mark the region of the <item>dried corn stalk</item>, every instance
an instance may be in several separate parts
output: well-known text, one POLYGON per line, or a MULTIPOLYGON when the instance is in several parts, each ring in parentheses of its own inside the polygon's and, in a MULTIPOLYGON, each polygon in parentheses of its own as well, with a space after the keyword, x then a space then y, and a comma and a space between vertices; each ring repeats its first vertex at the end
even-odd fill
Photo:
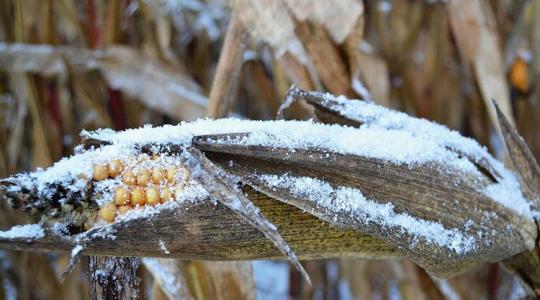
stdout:
POLYGON ((62 160, 49 169, 13 176, 3 181, 6 197, 13 205, 47 221, 37 237, 30 230, 11 237, 9 232, 0 237, 0 247, 49 251, 65 251, 77 245, 75 253, 170 257, 193 259, 246 259, 281 256, 263 236, 270 238, 281 252, 298 265, 293 250, 302 258, 345 256, 380 258, 406 256, 436 276, 450 276, 466 271, 483 262, 497 262, 533 249, 537 233, 534 219, 537 215, 534 203, 523 195, 518 178, 474 141, 444 127, 369 103, 294 89, 289 92, 289 98, 303 98, 316 107, 322 118, 357 126, 326 125, 309 121, 252 121, 231 119, 205 120, 165 127, 147 127, 119 132, 104 130, 83 133, 87 140, 74 156, 62 160), (314 216, 331 224, 332 228, 312 227, 314 216), (271 216, 276 210, 283 210, 285 216, 271 216), (319 231, 328 233, 321 237, 319 231))

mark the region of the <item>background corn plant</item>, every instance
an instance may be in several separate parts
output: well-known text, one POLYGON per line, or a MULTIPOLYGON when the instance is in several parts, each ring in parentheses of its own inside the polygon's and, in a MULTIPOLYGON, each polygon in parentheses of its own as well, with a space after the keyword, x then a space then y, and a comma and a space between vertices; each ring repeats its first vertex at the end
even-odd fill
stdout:
MULTIPOLYGON (((537 158, 540 154, 540 141, 536 115, 540 99, 540 44, 540 1, 285 1, 135 1, 8 0, 0 2, 0 78, 1 120, 0 174, 2 178, 15 172, 46 166, 66 155, 80 142, 79 131, 106 127, 124 129, 149 123, 159 125, 206 116, 215 117, 238 115, 253 119, 274 119, 291 83, 308 90, 318 90, 370 100, 382 105, 442 123, 476 139, 500 159, 504 159, 504 152, 491 99, 495 99, 510 122, 515 125, 537 158)), ((312 286, 307 285, 293 267, 287 271, 287 285, 279 296, 309 299, 358 297, 363 298, 400 296, 404 298, 509 298, 520 292, 517 279, 496 264, 482 266, 469 273, 446 280, 434 279, 408 260, 376 261, 334 259, 304 262, 313 282, 312 286)), ((144 280, 144 294, 156 298, 249 298, 270 293, 263 280, 254 281, 250 263, 212 263, 201 261, 167 261, 149 258, 138 271, 144 280), (175 283, 163 274, 163 268, 175 277, 175 283)), ((84 278, 88 264, 84 262, 60 284, 60 275, 69 261, 66 255, 43 255, 5 251, 2 255, 2 274, 4 294, 24 298, 86 298, 89 286, 84 278)), ((286 118, 304 119, 314 115, 313 106, 299 100, 283 113, 286 118)), ((1 210, 3 227, 22 222, 24 217, 6 209, 1 210)))

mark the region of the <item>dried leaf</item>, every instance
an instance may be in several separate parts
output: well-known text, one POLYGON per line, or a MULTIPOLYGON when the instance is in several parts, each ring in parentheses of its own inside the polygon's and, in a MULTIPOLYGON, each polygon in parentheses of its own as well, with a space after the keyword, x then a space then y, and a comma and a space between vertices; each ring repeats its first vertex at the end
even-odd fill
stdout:
POLYGON ((507 119, 495 101, 492 102, 496 111, 500 128, 509 156, 513 163, 513 167, 518 173, 522 181, 522 188, 529 199, 533 199, 537 208, 540 204, 540 168, 537 162, 526 143, 507 119))
POLYGON ((513 123, 512 113, 510 103, 508 86, 505 78, 504 63, 494 22, 493 13, 487 1, 467 1, 460 0, 448 2, 448 7, 451 27, 462 57, 472 68, 478 83, 484 102, 490 114, 492 124, 497 124, 497 118, 496 113, 491 103, 491 99, 498 99, 496 100, 507 118, 513 123))
POLYGON ((201 93, 200 87, 183 73, 171 66, 165 65, 142 54, 138 51, 126 47, 116 46, 101 50, 90 50, 67 47, 57 47, 45 45, 10 44, 0 43, 0 70, 8 72, 33 72, 48 76, 57 76, 64 80, 67 76, 68 66, 78 72, 87 72, 93 70, 99 70, 111 87, 143 102, 146 106, 178 119, 192 120, 202 116, 208 100, 201 93))
POLYGON ((155 281, 169 299, 183 299, 188 300, 195 299, 188 287, 187 281, 180 264, 173 259, 143 258, 142 261, 147 270, 151 273, 155 281))
POLYGON ((223 117, 227 116, 238 93, 239 81, 241 73, 241 68, 243 64, 243 57, 246 44, 246 30, 243 23, 238 18, 236 14, 233 14, 225 38, 221 55, 217 66, 216 73, 213 81, 208 105, 207 116, 214 118, 223 117))
MULTIPOLYGON (((522 252, 530 247, 535 230, 532 220, 523 219, 510 210, 474 191, 480 188, 475 184, 489 184, 485 179, 465 177, 458 172, 441 172, 439 167, 426 165, 417 167, 393 165, 381 161, 354 156, 335 155, 315 150, 291 152, 284 149, 237 146, 214 142, 222 140, 243 138, 232 135, 202 137, 195 140, 193 145, 207 153, 210 159, 229 172, 242 178, 259 190, 272 197, 296 206, 328 222, 349 228, 353 228, 385 240, 395 247, 405 252, 408 257, 430 272, 439 276, 451 276, 469 269, 480 262, 499 261, 514 253, 522 252), (308 193, 311 186, 307 185, 305 194, 297 191, 304 182, 311 182, 315 185, 332 185, 332 195, 345 186, 360 190, 367 198, 379 203, 392 203, 398 217, 408 215, 423 220, 437 220, 447 231, 439 233, 453 235, 451 228, 457 228, 466 235, 456 246, 465 248, 474 244, 473 250, 462 253, 458 250, 434 244, 408 232, 398 225, 386 225, 366 215, 356 215, 340 208, 321 207, 308 193), (455 204, 450 207, 446 205, 447 199, 456 199, 455 204), (301 178, 298 184, 287 185, 287 181, 301 178), (511 223, 516 232, 508 231, 507 222, 511 223), (499 217, 491 219, 490 215, 494 209, 499 217), (505 237, 492 233, 506 231, 505 237), (272 185, 272 180, 285 184, 272 185), (474 241, 466 240, 469 235, 474 241)), ((427 223, 410 226, 431 226, 427 223)), ((330 198, 329 201, 338 201, 339 198, 330 198)))
POLYGON ((240 191, 236 188, 237 180, 216 166, 202 154, 199 150, 192 148, 186 150, 191 154, 188 158, 187 167, 194 179, 200 183, 210 194, 210 195, 229 208, 242 216, 262 232, 267 238, 271 240, 282 253, 287 256, 306 280, 310 282, 309 277, 304 269, 301 265, 296 255, 278 232, 276 227, 265 218, 257 207, 240 191))
MULTIPOLYGON (((493 101, 494 110, 496 110, 500 128, 510 158, 513 163, 514 168, 519 174, 524 192, 529 198, 533 200, 535 207, 538 207, 540 194, 540 168, 537 162, 526 143, 504 115, 495 101, 493 101)), ((505 261, 505 265, 513 272, 521 278, 527 288, 529 294, 538 296, 540 289, 540 249, 538 246, 538 241, 535 241, 535 248, 534 250, 519 254, 505 261)))
POLYGON ((196 261, 188 263, 185 267, 190 277, 189 285, 193 290, 197 290, 197 299, 210 299, 223 300, 232 299, 247 300, 256 299, 255 291, 255 286, 251 264, 250 262, 218 262, 196 261))
POLYGON ((237 8, 239 16, 255 39, 263 41, 271 45, 276 51, 277 57, 287 52, 294 55, 304 64, 307 58, 304 50, 295 33, 295 27, 294 20, 307 21, 318 24, 327 30, 335 43, 341 43, 349 34, 355 25, 358 18, 363 12, 363 5, 357 0, 343 0, 330 2, 326 1, 290 1, 286 0, 276 1, 265 1, 235 0, 232 5, 237 8))

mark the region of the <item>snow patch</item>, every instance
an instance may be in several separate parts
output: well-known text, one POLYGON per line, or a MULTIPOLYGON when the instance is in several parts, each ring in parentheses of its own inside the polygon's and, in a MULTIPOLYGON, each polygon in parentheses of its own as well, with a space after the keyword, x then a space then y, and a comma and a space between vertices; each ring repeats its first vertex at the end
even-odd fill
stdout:
POLYGON ((392 203, 381 204, 365 198, 360 190, 347 187, 334 187, 325 181, 309 177, 299 177, 287 175, 278 176, 265 174, 257 176, 270 187, 275 188, 287 189, 296 197, 300 197, 308 199, 336 214, 334 221, 337 221, 338 216, 346 214, 352 217, 357 221, 365 224, 374 223, 378 224, 385 228, 397 228, 411 235, 416 241, 423 239, 438 246, 447 248, 461 255, 476 249, 475 239, 456 229, 448 229, 438 222, 422 220, 405 213, 396 213, 392 203))
MULTIPOLYGON (((473 139, 463 136, 458 132, 447 127, 425 119, 412 117, 405 113, 389 109, 367 101, 351 100, 343 96, 335 96, 328 93, 316 93, 323 101, 325 106, 345 117, 362 123, 359 129, 372 131, 377 130, 398 131, 411 136, 413 140, 426 141, 433 147, 424 149, 432 154, 418 152, 418 156, 427 156, 425 160, 440 161, 445 157, 453 160, 452 165, 458 169, 476 173, 471 167, 471 162, 455 153, 460 153, 471 158, 475 163, 483 160, 493 167, 498 174, 497 182, 485 188, 481 192, 508 208, 513 210, 526 217, 539 217, 540 213, 531 210, 531 204, 522 194, 519 182, 514 173, 505 168, 503 164, 488 153, 487 149, 479 144, 473 139), (444 153, 440 149, 453 150, 454 156, 444 153)), ((393 140, 381 135, 381 140, 389 145, 386 147, 401 149, 410 146, 403 140, 393 140)), ((405 158, 405 163, 411 163, 405 158)))
POLYGON ((159 242, 160 249, 166 254, 170 254, 169 250, 167 249, 165 244, 163 240, 160 239, 159 242))
POLYGON ((24 225, 17 225, 13 227, 7 231, 0 231, 0 238, 7 239, 39 239, 44 237, 45 233, 41 225, 37 224, 28 224, 24 225))
POLYGON ((78 256, 81 252, 82 250, 83 252, 84 248, 82 245, 76 245, 71 251, 71 258, 74 258, 78 256))

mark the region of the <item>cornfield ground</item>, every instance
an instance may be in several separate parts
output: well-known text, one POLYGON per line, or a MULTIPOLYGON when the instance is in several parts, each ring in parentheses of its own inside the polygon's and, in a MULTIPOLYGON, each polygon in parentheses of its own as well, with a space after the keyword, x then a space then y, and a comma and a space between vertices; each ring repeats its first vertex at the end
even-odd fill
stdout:
MULTIPOLYGON (((126 129, 145 125, 174 124, 207 116, 215 118, 229 116, 260 120, 273 120, 290 86, 368 100, 416 116, 436 121, 477 140, 502 161, 505 156, 503 142, 497 133, 496 118, 490 100, 495 99, 530 147, 536 158, 540 159, 540 0, 449 0, 445 1, 373 0, 305 1, 283 0, 207 0, 0 0, 0 177, 49 165, 73 152, 73 147, 81 142, 80 131, 102 128, 126 129)), ((204 299, 379 299, 506 299, 524 297, 518 279, 498 264, 485 265, 471 272, 448 279, 436 279, 408 260, 371 261, 338 258, 303 262, 313 281, 309 286, 295 268, 282 261, 238 262, 168 261, 178 281, 185 287, 182 297, 204 299)), ((69 255, 0 251, 0 299, 85 299, 89 298, 88 259, 84 257, 74 271, 62 279, 61 275, 69 261, 69 255)), ((141 298, 170 299, 166 285, 172 283, 155 277, 147 264, 137 270, 142 279, 141 298)), ((26 222, 24 215, 2 206, 0 220, 2 228, 26 222)), ((286 113, 288 118, 305 119, 313 117, 312 107, 298 101, 286 113)))

